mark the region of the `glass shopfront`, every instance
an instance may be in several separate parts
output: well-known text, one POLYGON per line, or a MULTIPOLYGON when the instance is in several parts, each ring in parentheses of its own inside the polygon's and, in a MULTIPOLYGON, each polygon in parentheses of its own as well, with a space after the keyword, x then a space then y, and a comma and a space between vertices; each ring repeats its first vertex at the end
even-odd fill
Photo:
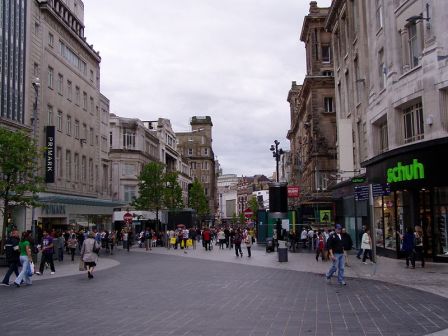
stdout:
POLYGON ((447 222, 448 214, 448 187, 443 188, 435 188, 434 191, 434 238, 434 254, 438 257, 448 257, 448 220, 447 222))

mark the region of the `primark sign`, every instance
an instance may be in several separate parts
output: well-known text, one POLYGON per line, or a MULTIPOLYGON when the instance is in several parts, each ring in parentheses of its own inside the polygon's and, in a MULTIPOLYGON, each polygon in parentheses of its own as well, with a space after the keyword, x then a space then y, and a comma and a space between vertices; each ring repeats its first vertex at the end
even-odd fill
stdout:
POLYGON ((46 126, 46 137, 45 158, 46 156, 45 165, 45 183, 54 183, 55 179, 55 126, 46 126))

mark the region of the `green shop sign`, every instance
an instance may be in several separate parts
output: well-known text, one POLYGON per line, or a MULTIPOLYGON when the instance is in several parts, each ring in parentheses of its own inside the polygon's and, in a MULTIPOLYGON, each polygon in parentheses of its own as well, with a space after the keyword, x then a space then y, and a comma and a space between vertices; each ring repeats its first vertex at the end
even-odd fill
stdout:
POLYGON ((416 180, 425 178, 425 168, 423 164, 419 163, 417 159, 413 159, 412 164, 406 165, 402 165, 402 163, 398 162, 396 167, 390 168, 387 171, 387 183, 391 183, 416 180))

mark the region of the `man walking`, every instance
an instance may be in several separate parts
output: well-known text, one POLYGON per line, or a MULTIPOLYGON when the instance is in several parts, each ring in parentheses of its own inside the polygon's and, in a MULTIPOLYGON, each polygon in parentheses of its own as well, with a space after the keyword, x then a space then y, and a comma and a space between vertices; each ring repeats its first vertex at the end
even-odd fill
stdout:
POLYGON ((344 254, 343 241, 341 233, 342 228, 340 224, 336 224, 336 231, 330 235, 327 244, 329 253, 329 257, 332 261, 332 265, 330 269, 326 275, 326 281, 330 283, 332 275, 338 270, 338 284, 345 286, 346 284, 344 277, 344 273, 345 259, 344 254))
POLYGON ((19 256, 20 258, 19 241, 20 243, 19 233, 15 228, 11 233, 8 239, 6 240, 5 249, 6 260, 9 266, 9 268, 3 279, 1 283, 2 285, 9 286, 10 276, 14 273, 18 278, 19 273, 18 268, 20 264, 19 256))
POLYGON ((55 274, 55 269, 53 260, 54 248, 53 241, 53 237, 47 233, 48 232, 44 230, 43 234, 42 247, 42 254, 41 261, 39 269, 39 272, 36 272, 37 276, 43 274, 45 263, 49 263, 52 275, 55 274))

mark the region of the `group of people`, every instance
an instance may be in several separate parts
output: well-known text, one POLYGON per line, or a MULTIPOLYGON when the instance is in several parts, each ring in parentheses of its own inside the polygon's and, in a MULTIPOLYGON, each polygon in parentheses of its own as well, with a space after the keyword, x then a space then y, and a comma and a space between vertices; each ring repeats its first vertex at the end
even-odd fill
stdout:
POLYGON ((32 232, 28 230, 20 234, 17 228, 13 228, 7 238, 4 248, 7 264, 8 262, 8 270, 0 284, 6 286, 12 285, 18 287, 24 284, 27 285, 32 285, 32 277, 34 274, 39 276, 43 274, 45 269, 49 266, 51 275, 55 274, 56 270, 54 262, 55 255, 60 262, 63 262, 64 251, 71 256, 72 262, 78 249, 80 258, 85 264, 89 279, 93 279, 93 273, 96 263, 98 255, 95 251, 98 251, 104 244, 113 250, 113 238, 114 234, 108 234, 108 238, 105 239, 104 232, 99 232, 95 230, 88 232, 87 231, 77 232, 70 230, 62 232, 43 230, 41 237, 34 240, 32 236, 32 232), (40 260, 39 267, 34 270, 34 262, 40 260), (16 277, 14 282, 10 283, 10 278, 14 273, 16 277))

